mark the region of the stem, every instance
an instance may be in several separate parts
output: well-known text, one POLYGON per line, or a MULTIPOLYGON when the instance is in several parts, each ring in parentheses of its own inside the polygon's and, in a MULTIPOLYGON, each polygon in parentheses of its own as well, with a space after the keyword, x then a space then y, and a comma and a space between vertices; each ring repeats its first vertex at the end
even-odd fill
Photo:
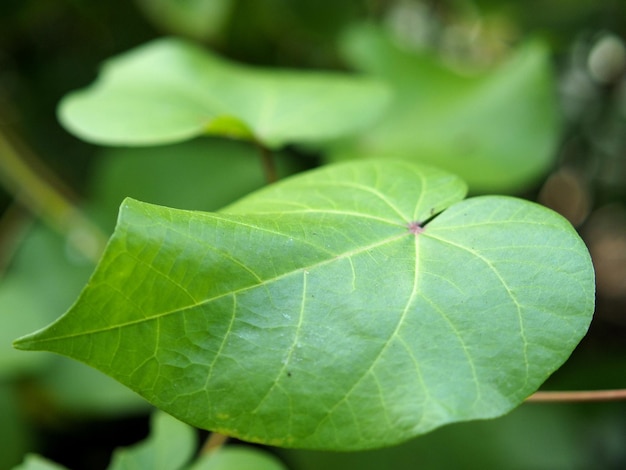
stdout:
POLYGON ((218 450, 225 444, 229 437, 223 434, 212 432, 207 439, 202 448, 200 452, 201 455, 206 455, 214 452, 218 450))
POLYGON ((258 150, 260 155, 264 173, 267 183, 270 184, 276 182, 278 179, 276 167, 274 158, 272 153, 270 149, 259 141, 255 141, 255 144, 258 150))
POLYGON ((19 203, 12 201, 4 211, 0 217, 0 279, 3 277, 13 258, 18 250, 18 248, 24 239, 34 220, 33 215, 19 203))
POLYGON ((72 245, 82 254, 95 263, 98 259, 106 241, 104 234, 73 204, 59 191, 35 171, 20 157, 20 153, 4 133, 0 131, 0 179, 13 194, 15 199, 41 218, 50 226, 65 236, 72 245))
POLYGON ((582 391, 540 391, 535 393, 526 399, 527 402, 539 403, 544 402, 589 402, 626 400, 626 389, 620 389, 616 390, 604 390, 582 391))

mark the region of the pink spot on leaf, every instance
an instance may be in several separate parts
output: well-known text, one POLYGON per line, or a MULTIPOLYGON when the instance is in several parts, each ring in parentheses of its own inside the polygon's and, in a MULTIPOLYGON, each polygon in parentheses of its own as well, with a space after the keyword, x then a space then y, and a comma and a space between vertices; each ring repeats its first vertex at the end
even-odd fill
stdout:
POLYGON ((414 222, 411 222, 407 225, 409 232, 415 235, 417 235, 423 232, 424 228, 421 226, 419 222, 412 221, 414 222))

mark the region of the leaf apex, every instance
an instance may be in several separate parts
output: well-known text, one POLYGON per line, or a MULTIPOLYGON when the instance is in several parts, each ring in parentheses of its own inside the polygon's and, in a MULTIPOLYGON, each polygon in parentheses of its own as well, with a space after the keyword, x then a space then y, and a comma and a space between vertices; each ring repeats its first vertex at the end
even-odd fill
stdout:
POLYGON ((38 344, 37 337, 41 330, 22 336, 14 340, 12 343, 13 348, 24 351, 35 351, 40 349, 34 345, 38 344))

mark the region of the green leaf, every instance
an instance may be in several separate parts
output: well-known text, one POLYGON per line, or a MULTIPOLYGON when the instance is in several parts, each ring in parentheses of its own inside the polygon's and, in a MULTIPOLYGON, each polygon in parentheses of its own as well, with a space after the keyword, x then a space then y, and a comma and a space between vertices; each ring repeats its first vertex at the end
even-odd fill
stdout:
MULTIPOLYGON (((24 455, 28 450, 33 449, 36 438, 36 431, 32 425, 32 421, 25 419, 26 402, 23 384, 2 380, 0 383, 0 415, 2 418, 0 421, 0 442, 2 443, 0 447, 0 468, 5 469, 12 468, 24 460, 24 455)), ((30 413, 29 417, 34 416, 30 413)))
POLYGON ((50 327, 14 343, 20 349, 53 351, 84 361, 123 382, 160 408, 190 424, 248 440, 279 446, 342 450, 353 450, 392 445, 447 423, 499 416, 516 407, 564 362, 588 328, 594 305, 593 269, 586 247, 566 220, 544 207, 508 197, 480 197, 462 201, 466 186, 457 177, 442 171, 401 161, 365 161, 325 167, 274 184, 217 213, 181 211, 128 200, 122 205, 118 226, 93 277, 73 308, 50 327))
POLYGON ((286 467, 275 457, 258 449, 240 446, 229 446, 220 449, 213 453, 200 457, 197 462, 188 469, 191 470, 238 470, 243 469, 266 470, 286 470, 286 467))
MULTIPOLYGON (((114 223, 120 203, 126 197, 149 201, 157 204, 196 210, 217 210, 266 184, 262 165, 257 152, 248 144, 220 139, 202 138, 182 143, 164 146, 132 148, 108 148, 103 151, 94 170, 95 178, 92 185, 91 198, 101 211, 114 223)), ((300 161, 295 161, 277 153, 274 157, 281 177, 295 172, 300 161)))
POLYGON ((140 469, 163 470, 179 470, 191 459, 197 445, 195 431, 187 425, 162 412, 157 412, 152 416, 151 434, 146 440, 132 447, 118 450, 114 453, 112 462, 107 470, 129 470, 140 469))
POLYGON ((359 69, 386 80, 396 92, 393 104, 378 125, 364 133, 357 143, 336 149, 331 159, 392 157, 410 159, 438 166, 461 176, 474 192, 514 192, 534 182, 548 170, 554 159, 560 131, 555 89, 547 48, 538 41, 531 41, 520 47, 507 61, 488 73, 465 75, 451 69, 429 54, 402 50, 381 31, 372 27, 360 27, 350 31, 344 42, 345 53, 349 61, 359 69))
POLYGON ((60 104, 59 117, 66 128, 85 140, 106 145, 154 145, 181 141, 200 135, 211 134, 258 141, 268 146, 279 146, 289 142, 311 142, 333 138, 357 131, 373 121, 388 101, 388 90, 378 82, 344 74, 262 69, 231 63, 180 39, 159 39, 108 61, 96 83, 87 89, 70 94, 60 104))
MULTIPOLYGON (((599 469, 605 467, 612 457, 605 457, 602 463, 598 461, 598 441, 584 438, 597 431, 595 413, 602 412, 595 407, 593 412, 587 404, 583 408, 555 403, 538 405, 532 404, 522 405, 508 415, 497 420, 481 420, 446 427, 398 446, 364 452, 345 453, 298 450, 280 450, 279 455, 295 470, 342 470, 349 469, 370 470, 391 469, 395 470, 438 469, 473 470, 488 469, 526 470, 531 469, 599 469)), ((619 457, 613 456, 614 461, 619 461, 619 457)), ((610 453, 603 449, 604 456, 610 453)), ((619 433, 614 426, 613 431, 619 433)))
POLYGON ((33 454, 28 454, 25 458, 23 463, 13 468, 13 470, 66 470, 66 467, 59 465, 41 457, 33 454))
POLYGON ((34 355, 27 357, 11 348, 11 343, 16 336, 44 326, 58 316, 58 311, 67 309, 78 294, 88 278, 93 266, 71 252, 66 240, 42 226, 35 225, 31 228, 24 228, 17 250, 12 259, 10 267, 0 283, 0 378, 4 379, 38 371, 50 369, 50 358, 43 355, 34 355))
POLYGON ((68 308, 81 290, 94 266, 76 253, 64 238, 42 226, 34 226, 25 233, 6 276, 0 284, 0 380, 27 375, 34 376, 33 385, 41 389, 55 409, 61 408, 75 413, 117 415, 136 411, 146 408, 145 401, 115 381, 99 372, 82 364, 61 357, 55 358, 42 354, 23 355, 10 346, 14 337, 44 326, 58 316, 58 312, 68 308))
POLYGON ((38 370, 50 362, 50 358, 43 355, 24 356, 10 346, 15 337, 41 327, 51 320, 42 315, 42 300, 36 296, 30 284, 23 278, 12 277, 2 280, 0 287, 0 378, 14 377, 38 370))
POLYGON ((78 414, 82 416, 111 418, 128 416, 146 412, 150 407, 142 398, 108 376, 103 374, 99 371, 63 357, 57 357, 36 379, 37 386, 44 392, 56 409, 69 414, 78 414))

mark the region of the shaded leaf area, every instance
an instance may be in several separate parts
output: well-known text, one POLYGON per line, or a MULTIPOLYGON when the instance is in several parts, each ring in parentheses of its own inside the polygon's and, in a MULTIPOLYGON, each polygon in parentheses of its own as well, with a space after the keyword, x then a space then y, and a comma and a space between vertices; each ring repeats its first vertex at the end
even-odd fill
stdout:
MULTIPOLYGON (((284 470, 285 466, 275 457, 261 450, 249 447, 237 446, 215 449, 210 452, 202 454, 191 462, 197 448, 197 437, 196 432, 193 428, 158 410, 152 415, 150 435, 144 440, 130 447, 120 448, 115 451, 107 470, 133 470, 140 469, 163 470, 237 470, 241 469, 268 470, 284 470)), ((13 470, 61 470, 65 468, 38 455, 31 454, 25 457, 23 462, 13 470)))
MULTIPOLYGON (((245 143, 214 138, 199 138, 182 143, 152 147, 118 148, 104 148, 93 172, 97 176, 91 185, 90 199, 99 212, 108 219, 107 226, 111 220, 115 221, 120 204, 126 196, 176 208, 216 211, 266 184, 263 168, 256 150, 245 143)), ((274 156, 278 174, 282 178, 304 168, 301 158, 295 161, 278 152, 274 156)))
POLYGON ((0 378, 5 379, 38 371, 50 365, 53 359, 44 355, 34 354, 27 357, 12 348, 11 344, 16 334, 22 334, 44 326, 55 318, 59 309, 67 309, 80 292, 92 269, 91 265, 79 257, 77 253, 72 254, 62 239, 41 225, 33 228, 23 228, 23 237, 20 250, 14 255, 9 272, 4 274, 0 287, 0 378), (41 266, 49 266, 55 269, 57 275, 51 279, 48 271, 41 269, 41 266))
POLYGON ((447 426, 398 446, 383 449, 354 453, 343 453, 280 449, 279 454, 291 469, 306 470, 341 470, 349 468, 357 468, 361 470, 378 470, 386 468, 397 470, 413 470, 417 468, 473 470, 481 468, 521 470, 536 469, 586 469, 599 470, 621 468, 626 460, 626 453, 623 447, 624 431, 620 418, 626 407, 618 403, 570 404, 524 404, 506 416, 495 420, 484 420, 447 426))
POLYGON ((395 92, 395 98, 384 118, 373 129, 369 129, 354 143, 337 146, 330 160, 385 156, 410 159, 435 165, 458 174, 467 182, 473 192, 514 192, 533 183, 546 172, 553 162, 560 129, 555 91, 547 47, 537 41, 525 43, 505 62, 495 69, 485 73, 462 74, 450 68, 429 53, 406 50, 398 46, 382 30, 371 27, 354 27, 346 35, 342 46, 347 59, 358 69, 387 81, 395 92))
POLYGON ((217 35, 224 27, 233 8, 233 0, 135 0, 136 4, 153 23, 165 31, 199 40, 207 40, 217 35))
POLYGON ((386 87, 376 81, 340 73, 261 69, 232 63, 181 39, 167 38, 154 41, 106 62, 98 79, 91 87, 68 95, 59 106, 59 118, 66 128, 85 140, 106 145, 153 145, 177 142, 201 135, 210 134, 256 141, 275 148, 289 142, 326 140, 356 131, 368 124, 380 114, 389 97, 386 87))
POLYGON ((0 384, 0 416, 2 416, 0 423, 0 442, 2 442, 2 452, 0 452, 0 468, 11 468, 24 459, 24 455, 31 449, 34 440, 32 430, 28 425, 21 415, 21 410, 20 406, 23 402, 23 397, 21 397, 19 391, 13 388, 10 381, 4 380, 0 384))
POLYGON ((181 211, 128 200, 122 206, 118 226, 92 279, 69 312, 48 328, 16 342, 17 348, 58 352, 92 365, 132 388, 160 408, 190 424, 245 439, 279 446, 342 450, 354 450, 392 445, 450 422, 498 416, 513 409, 563 363, 587 329, 593 309, 593 272, 587 250, 570 225, 558 215, 538 205, 506 197, 482 197, 462 201, 466 186, 455 175, 401 161, 369 161, 330 166, 292 177, 249 196, 217 213, 181 211), (418 224, 435 216, 424 228, 418 224))

